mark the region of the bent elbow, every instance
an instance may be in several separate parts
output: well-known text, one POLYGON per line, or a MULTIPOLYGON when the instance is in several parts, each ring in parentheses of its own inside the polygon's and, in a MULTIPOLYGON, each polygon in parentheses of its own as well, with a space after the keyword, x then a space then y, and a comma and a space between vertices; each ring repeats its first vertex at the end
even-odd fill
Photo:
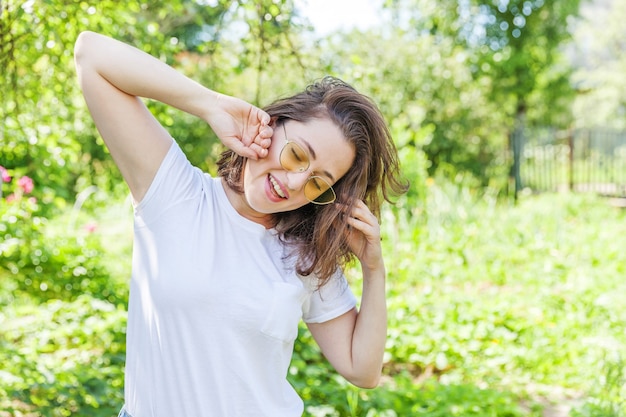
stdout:
POLYGON ((84 31, 80 33, 75 42, 74 49, 74 59, 77 64, 83 62, 88 54, 89 51, 93 49, 90 45, 93 43, 93 39, 98 35, 94 32, 88 31, 84 31))
POLYGON ((356 386, 360 387, 358 388, 368 389, 372 389, 377 388, 380 382, 380 376, 377 377, 369 380, 368 380, 356 386))
POLYGON ((356 376, 348 379, 348 381, 354 385, 359 388, 366 389, 373 389, 379 386, 381 377, 381 373, 379 372, 373 375, 363 376, 356 376))

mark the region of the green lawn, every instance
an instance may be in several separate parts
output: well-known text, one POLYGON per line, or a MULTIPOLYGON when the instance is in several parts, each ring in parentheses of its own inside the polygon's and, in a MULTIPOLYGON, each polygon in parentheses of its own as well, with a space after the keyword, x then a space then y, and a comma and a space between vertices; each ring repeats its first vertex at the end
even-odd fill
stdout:
MULTIPOLYGON (((350 386, 328 369, 303 327, 289 378, 306 401, 308 416, 570 416, 626 416, 625 398, 626 318, 626 210, 610 207, 606 200, 573 194, 525 196, 516 204, 473 195, 469 192, 431 183, 423 207, 413 208, 411 216, 385 212, 384 245, 388 275, 389 334, 384 381, 377 390, 360 390, 350 386)), ((72 233, 81 236, 77 245, 90 245, 90 259, 98 259, 91 281, 110 279, 112 296, 80 295, 72 288, 61 301, 38 291, 22 294, 19 280, 36 278, 0 271, 0 300, 5 304, 0 312, 0 416, 114 416, 121 403, 125 314, 124 307, 131 234, 129 205, 119 203, 90 215, 81 214, 72 233), (81 226, 96 220, 97 228, 87 236, 81 226)), ((67 232, 68 215, 50 222, 44 232, 43 251, 67 232)), ((347 272, 357 293, 360 284, 356 267, 347 272)))

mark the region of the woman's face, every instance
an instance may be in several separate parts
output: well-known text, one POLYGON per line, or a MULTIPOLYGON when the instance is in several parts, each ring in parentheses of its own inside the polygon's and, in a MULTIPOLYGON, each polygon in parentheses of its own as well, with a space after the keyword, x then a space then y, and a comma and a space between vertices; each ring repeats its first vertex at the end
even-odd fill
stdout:
POLYGON ((274 125, 274 133, 267 157, 259 160, 247 160, 244 172, 244 195, 249 208, 260 214, 270 214, 294 210, 309 203, 304 191, 305 185, 313 175, 320 177, 332 186, 350 169, 355 157, 355 147, 346 140, 339 128, 327 118, 316 118, 304 123, 291 120, 286 121, 284 126, 274 125), (304 154, 297 156, 310 159, 308 168, 301 172, 288 171, 281 165, 280 155, 287 141, 297 144, 304 154))

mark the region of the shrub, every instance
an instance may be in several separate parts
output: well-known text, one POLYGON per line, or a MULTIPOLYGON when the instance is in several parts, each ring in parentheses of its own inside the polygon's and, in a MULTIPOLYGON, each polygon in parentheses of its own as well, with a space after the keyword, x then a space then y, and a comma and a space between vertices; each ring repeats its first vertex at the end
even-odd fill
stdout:
POLYGON ((0 361, 3 365, 0 375, 0 408, 11 415, 54 416, 87 415, 95 417, 110 417, 123 405, 123 369, 125 350, 125 338, 126 314, 124 309, 83 294, 71 302, 54 300, 38 305, 24 305, 5 308, 0 315, 0 361))
POLYGON ((103 252, 99 238, 91 233, 93 229, 87 228, 80 233, 71 230, 74 237, 67 237, 67 230, 56 230, 41 213, 41 208, 37 198, 32 195, 35 185, 30 177, 23 175, 16 179, 12 177, 10 171, 0 166, 0 175, 5 186, 10 191, 2 197, 0 192, 0 254, 3 260, 0 266, 0 275, 5 279, 11 281, 13 291, 43 300, 58 298, 68 300, 74 299, 81 294, 90 294, 95 298, 108 300, 113 302, 122 301, 118 294, 120 289, 111 279, 107 269, 99 259, 103 252))

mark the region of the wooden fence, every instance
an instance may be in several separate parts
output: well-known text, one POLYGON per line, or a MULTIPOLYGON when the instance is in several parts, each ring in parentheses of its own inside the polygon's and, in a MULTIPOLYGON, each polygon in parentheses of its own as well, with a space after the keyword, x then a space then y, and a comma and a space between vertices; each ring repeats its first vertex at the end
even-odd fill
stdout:
POLYGON ((525 189, 539 192, 569 190, 577 192, 591 192, 605 196, 618 197, 626 197, 626 131, 578 129, 565 131, 552 129, 526 129, 517 131, 512 135, 513 163, 512 173, 515 179, 515 193, 525 189))

